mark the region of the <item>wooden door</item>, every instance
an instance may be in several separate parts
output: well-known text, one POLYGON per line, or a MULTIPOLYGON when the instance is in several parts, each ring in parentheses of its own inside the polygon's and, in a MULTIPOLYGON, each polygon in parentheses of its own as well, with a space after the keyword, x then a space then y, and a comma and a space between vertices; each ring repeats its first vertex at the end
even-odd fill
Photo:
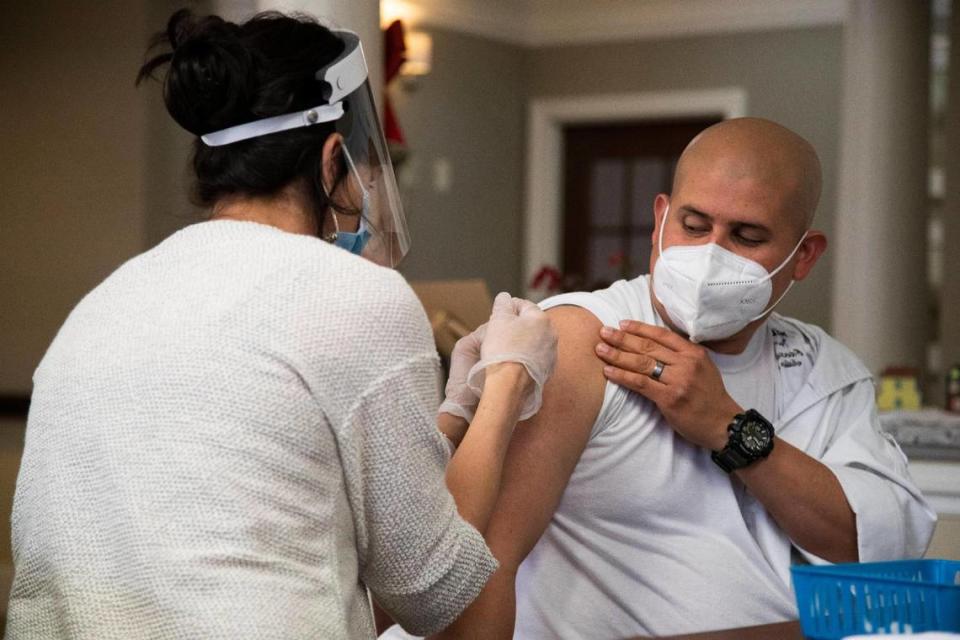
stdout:
POLYGON ((653 225, 653 201, 658 192, 669 193, 677 160, 688 142, 703 129, 721 120, 720 116, 685 120, 653 121, 566 127, 564 131, 565 166, 564 235, 563 262, 564 288, 568 290, 590 290, 604 287, 621 278, 631 278, 648 271, 653 225))

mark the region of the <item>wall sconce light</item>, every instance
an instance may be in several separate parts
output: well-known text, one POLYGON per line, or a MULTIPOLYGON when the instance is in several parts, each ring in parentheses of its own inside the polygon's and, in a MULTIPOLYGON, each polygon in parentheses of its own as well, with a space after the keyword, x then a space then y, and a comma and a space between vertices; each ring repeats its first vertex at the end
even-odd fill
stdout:
POLYGON ((412 2, 409 0, 380 0, 380 20, 381 28, 385 28, 395 20, 401 20, 405 25, 414 26, 421 24, 427 13, 425 9, 416 2, 412 2))
POLYGON ((404 39, 406 60, 400 69, 400 75, 411 79, 427 75, 431 71, 432 53, 432 39, 430 35, 424 32, 412 31, 406 33, 404 39))

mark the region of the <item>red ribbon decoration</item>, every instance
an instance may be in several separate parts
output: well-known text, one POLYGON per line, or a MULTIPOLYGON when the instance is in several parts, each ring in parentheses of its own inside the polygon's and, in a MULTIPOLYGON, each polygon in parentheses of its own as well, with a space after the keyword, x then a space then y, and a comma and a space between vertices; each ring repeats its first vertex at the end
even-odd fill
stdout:
POLYGON ((561 272, 556 268, 545 264, 534 276, 531 283, 532 288, 538 289, 543 287, 548 291, 554 291, 559 290, 562 278, 561 272))
MULTIPOLYGON (((404 40, 404 29, 401 20, 394 20, 384 32, 384 46, 385 64, 384 69, 385 85, 389 85, 392 80, 397 76, 401 67, 406 60, 405 54, 406 48, 404 40)), ((389 145, 405 146, 405 139, 386 91, 384 97, 384 134, 389 145)))

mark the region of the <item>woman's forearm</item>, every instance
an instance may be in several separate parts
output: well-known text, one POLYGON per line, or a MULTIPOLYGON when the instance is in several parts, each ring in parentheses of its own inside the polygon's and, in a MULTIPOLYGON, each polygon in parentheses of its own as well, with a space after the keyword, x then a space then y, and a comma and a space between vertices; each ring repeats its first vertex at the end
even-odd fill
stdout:
POLYGON ((474 418, 447 468, 446 477, 447 485, 456 502, 460 516, 484 534, 498 495, 503 463, 512 432, 520 412, 522 402, 531 382, 524 366, 513 363, 504 363, 488 367, 483 393, 474 418))

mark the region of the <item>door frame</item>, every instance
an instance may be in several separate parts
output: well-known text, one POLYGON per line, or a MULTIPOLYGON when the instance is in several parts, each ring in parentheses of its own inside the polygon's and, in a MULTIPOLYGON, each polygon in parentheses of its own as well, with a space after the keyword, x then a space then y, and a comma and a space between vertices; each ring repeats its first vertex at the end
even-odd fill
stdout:
POLYGON ((713 89, 681 91, 661 91, 534 99, 528 105, 527 142, 527 160, 525 186, 524 253, 522 281, 526 296, 531 296, 530 281, 543 265, 558 266, 562 255, 561 240, 563 217, 563 127, 570 124, 616 122, 719 115, 725 119, 744 116, 747 112, 747 91, 739 86, 713 89))

